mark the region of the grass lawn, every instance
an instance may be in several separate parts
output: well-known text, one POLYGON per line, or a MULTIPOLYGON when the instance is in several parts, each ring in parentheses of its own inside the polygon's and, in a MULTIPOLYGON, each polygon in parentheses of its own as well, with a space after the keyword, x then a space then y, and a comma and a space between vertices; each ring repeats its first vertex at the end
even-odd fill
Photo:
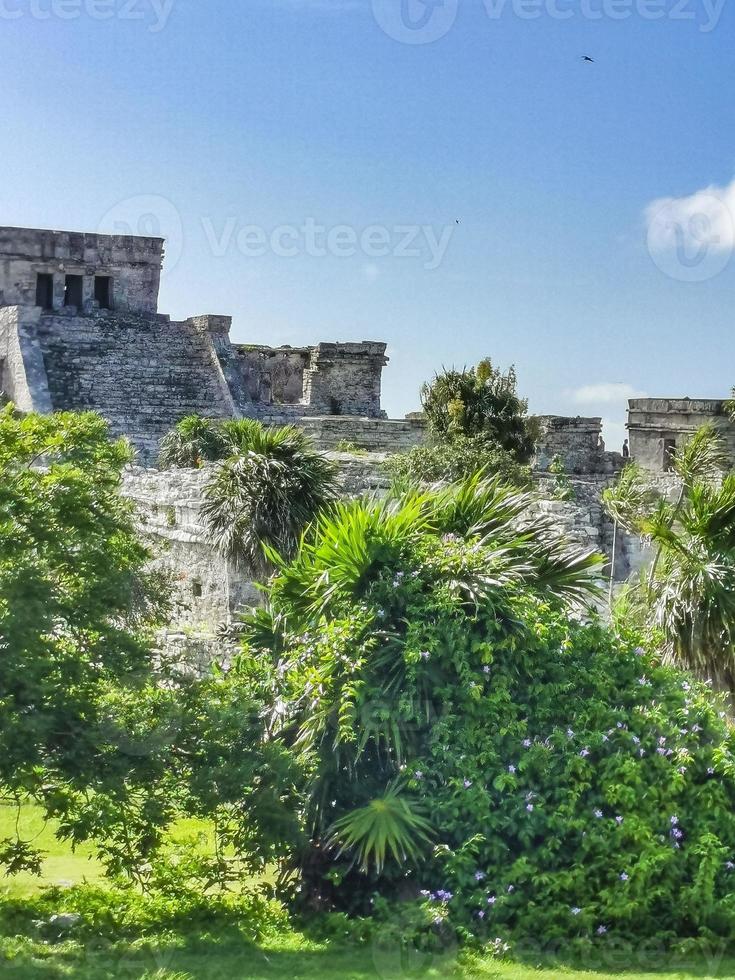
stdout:
MULTIPOLYGON (((703 977, 735 978, 735 960, 722 960, 714 956, 709 964, 703 956, 684 964, 665 960, 654 951, 642 950, 636 963, 589 963, 584 971, 557 962, 520 964, 458 955, 453 949, 443 956, 403 950, 393 941, 377 940, 360 945, 315 940, 294 930, 254 947, 237 936, 213 936, 183 929, 136 941, 111 942, 100 937, 88 942, 47 942, 38 937, 0 936, 0 980, 105 980, 118 977, 130 980, 286 980, 399 980, 446 977, 520 980, 561 978, 565 980, 603 980, 614 977, 630 980, 658 977, 669 980, 703 977)), ((45 825, 37 809, 24 809, 20 825, 23 836, 47 852, 41 879, 26 875, 0 882, 0 897, 27 898, 49 884, 101 883, 103 874, 90 848, 80 848, 75 854, 55 839, 52 826, 45 825)), ((0 840, 14 831, 15 811, 0 807, 0 840)), ((187 822, 177 828, 176 835, 185 838, 202 831, 202 826, 187 822)))

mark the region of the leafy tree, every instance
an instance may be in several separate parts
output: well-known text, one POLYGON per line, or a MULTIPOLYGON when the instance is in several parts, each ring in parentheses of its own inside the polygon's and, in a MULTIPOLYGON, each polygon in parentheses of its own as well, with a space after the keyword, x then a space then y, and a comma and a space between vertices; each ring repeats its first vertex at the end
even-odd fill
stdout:
POLYGON ((702 679, 712 678, 719 688, 735 694, 735 474, 721 475, 729 463, 724 444, 713 427, 705 426, 674 456, 672 464, 680 485, 673 501, 652 488, 643 473, 634 466, 627 467, 617 486, 605 492, 604 501, 609 512, 623 528, 650 540, 653 556, 650 568, 631 588, 634 595, 625 596, 626 608, 636 610, 644 626, 653 634, 661 636, 665 658, 695 672, 702 679))
POLYGON ((301 755, 308 777, 306 815, 310 845, 297 856, 305 894, 313 900, 360 912, 370 910, 376 897, 414 902, 422 910, 428 930, 454 929, 465 935, 556 939, 730 937, 735 923, 732 881, 735 865, 735 743, 716 699, 689 676, 657 662, 628 635, 621 637, 594 621, 586 625, 570 615, 570 602, 589 599, 597 560, 566 548, 543 522, 524 524, 526 495, 476 479, 456 487, 396 501, 344 503, 319 519, 315 534, 273 582, 270 611, 249 624, 245 649, 249 663, 272 659, 285 688, 271 722, 301 755))
POLYGON ((470 437, 483 436, 490 446, 508 453, 519 463, 528 463, 534 451, 535 430, 527 413, 528 403, 518 396, 516 372, 512 367, 504 373, 487 358, 475 368, 460 371, 446 370, 436 376, 431 384, 425 384, 420 395, 430 434, 437 441, 460 436, 470 437))
MULTIPOLYGON (((108 711, 114 690, 145 687, 151 674, 152 630, 164 619, 166 591, 163 582, 145 571, 150 555, 136 534, 131 507, 120 495, 121 468, 132 459, 127 443, 109 441, 106 423, 95 414, 18 415, 10 405, 0 412, 0 725, 0 794, 17 802, 30 795, 51 814, 62 817, 68 837, 81 832, 82 811, 96 792, 98 814, 105 810, 102 794, 132 803, 150 779, 150 772, 137 779, 131 753, 122 747, 108 711)), ((6 841, 0 859, 16 869, 34 860, 31 848, 18 841, 6 841)), ((131 825, 130 840, 137 834, 131 825)))
POLYGON ((305 434, 292 427, 267 428, 252 420, 239 420, 222 426, 232 455, 219 466, 206 489, 202 513, 207 525, 209 539, 224 556, 256 574, 265 574, 271 567, 268 554, 271 549, 286 556, 292 555, 302 534, 321 509, 337 496, 336 468, 324 456, 314 450, 305 434))

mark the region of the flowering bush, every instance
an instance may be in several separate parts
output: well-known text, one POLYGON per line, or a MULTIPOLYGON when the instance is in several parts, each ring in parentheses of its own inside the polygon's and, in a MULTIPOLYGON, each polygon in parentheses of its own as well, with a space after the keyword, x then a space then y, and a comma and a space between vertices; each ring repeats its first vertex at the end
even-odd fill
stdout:
POLYGON ((294 563, 283 567, 273 586, 271 620, 250 629, 250 651, 259 641, 276 653, 287 693, 279 715, 310 773, 309 850, 298 858, 305 890, 314 899, 354 911, 366 910, 375 897, 414 901, 434 925, 481 937, 729 937, 735 924, 735 761, 733 739, 721 705, 708 689, 598 623, 585 625, 570 615, 571 575, 580 589, 580 556, 559 556, 558 545, 538 526, 520 536, 502 516, 503 500, 485 498, 485 517, 470 514, 469 498, 450 491, 432 501, 410 501, 397 509, 353 503, 322 525, 294 563), (373 833, 382 835, 383 864, 355 857, 356 820, 349 839, 336 833, 355 812, 364 825, 372 801, 379 801, 373 833), (390 810, 397 796, 406 802, 401 824, 390 824, 390 810), (421 833, 411 838, 410 819, 418 820, 421 833))

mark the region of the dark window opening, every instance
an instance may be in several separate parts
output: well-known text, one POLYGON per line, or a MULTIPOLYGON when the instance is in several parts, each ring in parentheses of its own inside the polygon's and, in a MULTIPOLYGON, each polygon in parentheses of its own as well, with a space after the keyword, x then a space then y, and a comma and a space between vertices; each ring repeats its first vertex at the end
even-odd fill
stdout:
POLYGON ((663 468, 665 472, 671 471, 673 467, 674 458, 676 451, 676 440, 674 439, 668 438, 663 440, 663 468))
POLYGON ((342 405, 340 401, 334 398, 330 398, 330 408, 332 416, 342 416, 342 405))
POLYGON ((112 279, 108 276, 95 276, 95 291, 94 295, 100 309, 104 309, 108 310, 112 309, 112 279))
POLYGON ((68 307, 73 306, 82 309, 83 305, 83 277, 79 275, 66 275, 65 284, 64 305, 68 307))
POLYGON ((40 307, 45 310, 49 310, 53 309, 53 275, 48 273, 37 273, 36 294, 36 306, 40 307))
POLYGON ((195 581, 192 584, 192 593, 195 598, 201 598, 203 593, 201 582, 195 581))

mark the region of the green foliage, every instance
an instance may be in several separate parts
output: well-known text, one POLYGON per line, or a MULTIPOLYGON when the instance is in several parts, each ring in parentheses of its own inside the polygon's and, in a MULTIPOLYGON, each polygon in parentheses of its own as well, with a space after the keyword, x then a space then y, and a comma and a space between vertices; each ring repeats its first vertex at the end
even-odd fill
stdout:
MULTIPOLYGON (((488 635, 508 628, 520 638, 517 602, 519 596, 543 597, 555 608, 568 608, 567 602, 589 601, 594 593, 593 576, 601 561, 596 555, 567 549, 543 520, 534 520, 525 513, 531 498, 496 481, 484 481, 478 476, 459 485, 395 500, 344 502, 318 519, 313 537, 304 542, 294 562, 282 566, 271 588, 271 635, 278 634, 277 654, 261 621, 246 626, 246 654, 253 663, 276 655, 285 685, 284 708, 278 721, 290 735, 309 775, 306 815, 313 846, 297 860, 308 891, 324 889, 325 874, 342 901, 354 909, 364 908, 377 872, 374 859, 365 882, 349 861, 329 854, 335 827, 352 832, 351 843, 369 845, 376 830, 374 801, 384 798, 396 780, 422 768, 442 704, 452 705, 451 683, 441 664, 454 665, 467 683, 470 698, 481 699, 483 674, 462 665, 471 650, 490 651, 488 635), (267 652, 257 648, 265 639, 267 652)), ((447 823, 435 820, 434 803, 414 780, 407 786, 438 834, 444 834, 447 823)), ((395 860, 387 860, 380 879, 401 882, 405 873, 395 860)), ((452 720, 460 734, 463 706, 452 720)), ((369 859, 357 850, 364 865, 369 859)))
POLYGON ((400 864, 410 861, 414 863, 433 835, 431 825, 418 811, 416 804, 400 792, 400 787, 391 786, 382 797, 369 801, 364 807, 355 810, 336 821, 327 836, 328 847, 340 847, 340 853, 356 850, 361 870, 367 872, 372 864, 379 875, 383 871, 387 857, 400 864))
POLYGON ((531 481, 531 472, 529 467, 518 462, 513 453, 499 447, 491 436, 482 434, 472 436, 458 435, 451 438, 415 447, 406 453, 393 455, 386 460, 385 466, 396 487, 406 487, 418 483, 452 482, 463 479, 481 471, 519 486, 528 486, 531 481))
MULTIPOLYGON (((108 793, 131 805, 148 781, 110 739, 108 708, 115 691, 124 686, 131 691, 145 684, 150 672, 149 643, 165 612, 165 584, 144 571, 150 556, 134 530, 131 506, 119 493, 121 468, 132 459, 128 444, 109 441, 106 423, 95 414, 20 417, 11 406, 0 412, 0 650, 0 794, 13 801, 31 795, 51 814, 63 817, 66 834, 78 833, 82 807, 93 793, 108 793)), ((2 857, 13 871, 36 863, 31 847, 8 840, 2 844, 2 857)))
POLYGON ((474 368, 467 370, 445 370, 422 388, 422 403, 431 436, 439 442, 447 438, 485 436, 491 446, 510 454, 517 463, 527 463, 533 454, 535 433, 527 412, 527 402, 518 396, 516 374, 512 366, 505 374, 487 359, 474 368))
MULTIPOLYGON (((314 536, 274 581, 271 597, 272 632, 278 635, 278 672, 287 688, 277 726, 293 743, 310 775, 306 810, 311 846, 296 856, 306 894, 352 912, 367 910, 376 893, 391 900, 413 895, 429 917, 464 936, 596 940, 605 933, 620 939, 730 936, 735 925, 735 744, 722 708, 707 688, 594 621, 585 625, 570 614, 570 600, 589 598, 592 566, 584 555, 570 554, 543 523, 517 530, 524 517, 525 494, 478 480, 438 493, 414 494, 402 502, 349 502, 319 521, 314 536), (425 848, 403 828, 416 850, 391 852, 385 827, 392 818, 375 810, 399 780, 402 797, 431 823, 434 847, 425 848), (375 861, 380 827, 385 864, 375 861), (356 847, 357 867, 345 844, 356 847)), ((244 647, 254 662, 274 653, 255 646, 267 633, 261 625, 244 647)))
POLYGON ((162 440, 159 451, 159 467, 164 468, 200 468, 204 463, 223 459, 227 454, 226 440, 220 423, 195 415, 184 417, 162 440))
MULTIPOLYGON (((639 595, 635 605, 643 626, 653 635, 662 637, 666 658, 696 672, 703 679, 712 678, 719 688, 735 693, 735 483, 735 474, 721 475, 728 459, 723 443, 712 426, 705 426, 674 456, 673 467, 681 482, 677 498, 671 501, 651 489, 644 474, 633 465, 625 468, 617 486, 606 491, 602 499, 608 511, 623 528, 650 540, 654 556, 650 571, 630 586, 639 595)), ((628 595, 624 601, 629 605, 634 600, 628 595)))
POLYGON ((210 540, 222 554, 256 574, 266 574, 271 567, 267 552, 272 551, 288 556, 292 555, 302 534, 321 509, 337 496, 336 469, 323 455, 315 451, 305 435, 294 427, 268 428, 250 420, 239 420, 222 424, 233 454, 219 466, 206 489, 202 513, 210 540))
POLYGON ((565 501, 573 500, 575 496, 575 492, 567 474, 562 458, 557 454, 552 460, 549 466, 549 473, 554 476, 553 498, 558 500, 565 501))

